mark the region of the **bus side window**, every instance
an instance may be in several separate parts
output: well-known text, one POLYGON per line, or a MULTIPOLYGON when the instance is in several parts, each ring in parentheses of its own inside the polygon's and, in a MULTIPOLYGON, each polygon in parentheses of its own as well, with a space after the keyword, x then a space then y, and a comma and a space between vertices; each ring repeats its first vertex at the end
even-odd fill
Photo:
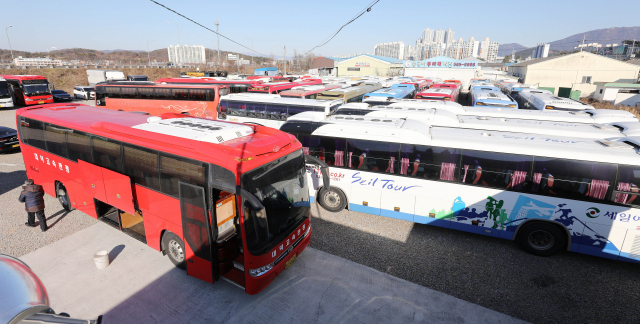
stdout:
POLYGON ((189 96, 188 89, 172 89, 172 100, 189 100, 189 96))
POLYGON ((344 167, 345 140, 341 138, 325 137, 306 135, 299 135, 299 139, 305 151, 308 149, 308 153, 304 153, 318 158, 328 164, 333 166, 344 167))
POLYGON ((247 116, 247 117, 258 118, 266 118, 265 115, 265 106, 267 106, 263 103, 254 103, 250 102, 245 104, 247 116))
POLYGON ((76 162, 80 160, 87 162, 92 163, 91 154, 91 146, 90 137, 85 133, 73 130, 69 130, 67 134, 67 138, 68 156, 69 159, 76 162))
POLYGON ((137 89, 138 95, 140 99, 155 99, 154 92, 154 88, 148 87, 150 88, 139 88, 137 89))
POLYGON ((348 147, 345 153, 348 157, 348 163, 347 167, 352 168, 377 172, 396 173, 400 173, 398 167, 399 163, 398 159, 399 155, 400 144, 383 142, 356 140, 348 140, 348 147))
POLYGON ((46 151, 46 147, 44 131, 44 124, 43 122, 31 119, 27 119, 21 125, 23 137, 27 139, 27 144, 32 146, 46 151))
POLYGON ((283 104, 266 104, 266 118, 277 120, 286 120, 288 116, 287 115, 287 106, 283 104))
POLYGON ((189 89, 189 100, 198 101, 206 101, 207 99, 207 90, 203 89, 189 89))
POLYGON ((160 190, 158 160, 158 153, 155 151, 124 145, 124 174, 132 177, 134 183, 158 191, 160 190))
POLYGON ((628 205, 640 205, 640 186, 640 167, 626 166, 621 165, 618 170, 617 185, 613 188, 612 201, 616 203, 628 205))
POLYGON ((120 143, 115 141, 100 137, 92 137, 92 152, 94 163, 95 164, 113 171, 122 173, 122 168, 121 147, 120 143))
POLYGON ((205 170, 205 163, 189 159, 172 156, 161 153, 160 156, 160 180, 161 192, 168 195, 176 197, 178 196, 178 181, 189 183, 196 185, 205 186, 205 181, 206 177, 205 170))
POLYGON ((123 98, 132 99, 137 98, 137 89, 132 87, 122 87, 120 88, 121 98, 123 98))
POLYGON ((228 110, 228 115, 235 116, 245 116, 247 115, 246 108, 246 103, 242 102, 230 101, 227 102, 228 110))
POLYGON ((530 156, 499 153, 482 152, 466 150, 463 153, 463 164, 460 168, 462 182, 468 184, 475 184, 479 185, 518 191, 522 191, 528 189, 532 159, 530 156))
POLYGON ((457 171, 458 167, 460 150, 452 149, 417 145, 403 144, 401 147, 401 152, 400 169, 399 174, 414 177, 422 178, 432 180, 457 181, 459 175, 457 171))
POLYGON ((47 149, 48 152, 68 159, 66 140, 67 129, 46 123, 45 128, 45 134, 47 149))
POLYGON ((532 181, 531 192, 565 198, 581 200, 593 200, 602 201, 613 188, 613 182, 616 172, 616 166, 603 163, 588 162, 564 160, 544 157, 536 157, 534 164, 532 181))
POLYGON ((165 88, 155 88, 154 95, 155 93, 155 99, 164 100, 172 100, 171 89, 165 88))

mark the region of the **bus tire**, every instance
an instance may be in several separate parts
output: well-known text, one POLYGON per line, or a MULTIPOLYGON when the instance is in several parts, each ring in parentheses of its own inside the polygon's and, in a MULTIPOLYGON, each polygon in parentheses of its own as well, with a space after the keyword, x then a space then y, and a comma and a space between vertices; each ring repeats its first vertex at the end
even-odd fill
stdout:
POLYGON ((58 199, 62 207, 67 211, 72 211, 73 209, 71 205, 68 193, 65 187, 61 182, 57 182, 56 187, 56 196, 58 199))
POLYGON ((318 201, 321 206, 328 211, 333 212, 339 212, 345 209, 347 202, 346 197, 342 191, 334 187, 324 188, 319 192, 319 197, 318 201))
POLYGON ((166 232, 162 238, 162 243, 163 249, 166 254, 172 263, 178 268, 182 269, 186 269, 185 250, 183 241, 175 234, 170 232, 166 232))
POLYGON ((555 225, 547 222, 532 222, 534 223, 526 224, 519 232, 517 238, 519 243, 525 251, 531 254, 539 256, 551 256, 558 253, 566 246, 566 237, 562 231, 555 225))

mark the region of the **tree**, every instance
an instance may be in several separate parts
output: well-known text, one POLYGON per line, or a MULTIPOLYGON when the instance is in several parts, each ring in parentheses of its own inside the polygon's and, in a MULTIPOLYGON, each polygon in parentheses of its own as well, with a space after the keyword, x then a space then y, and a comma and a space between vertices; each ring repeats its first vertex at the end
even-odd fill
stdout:
POLYGON ((519 55, 517 55, 516 58, 517 61, 520 61, 521 60, 521 56, 519 55))
POLYGON ((511 61, 511 57, 510 55, 506 55, 503 60, 503 63, 509 63, 511 61))

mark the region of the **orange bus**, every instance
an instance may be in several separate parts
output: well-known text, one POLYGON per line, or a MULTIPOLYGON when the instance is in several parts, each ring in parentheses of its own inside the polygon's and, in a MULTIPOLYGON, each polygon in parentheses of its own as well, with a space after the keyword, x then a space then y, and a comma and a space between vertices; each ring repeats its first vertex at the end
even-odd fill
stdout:
POLYGON ((229 87, 224 85, 193 85, 171 84, 157 84, 153 82, 125 82, 110 82, 98 83, 95 88, 96 92, 95 100, 96 106, 125 111, 144 112, 157 116, 166 113, 179 113, 212 119, 216 119, 220 96, 229 94, 229 87))
POLYGON ((222 279, 242 288, 248 294, 257 294, 289 267, 310 242, 310 200, 305 163, 320 165, 324 181, 329 181, 328 166, 314 157, 305 156, 300 142, 293 136, 272 128, 199 118, 177 114, 166 114, 161 117, 151 117, 78 104, 52 104, 19 109, 16 113, 19 136, 28 177, 43 187, 46 193, 58 199, 65 210, 77 209, 145 243, 150 247, 167 255, 170 261, 189 275, 213 284, 222 279))

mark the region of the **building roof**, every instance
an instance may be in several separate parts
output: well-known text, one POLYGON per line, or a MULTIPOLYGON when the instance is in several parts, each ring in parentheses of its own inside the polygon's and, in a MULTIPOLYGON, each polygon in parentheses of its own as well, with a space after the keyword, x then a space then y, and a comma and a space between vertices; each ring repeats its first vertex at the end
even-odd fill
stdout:
POLYGON ((263 68, 258 68, 253 71, 278 71, 278 68, 276 67, 265 67, 263 68))
POLYGON ((401 64, 405 61, 399 59, 388 57, 379 56, 367 54, 362 54, 349 58, 347 58, 340 61, 343 61, 348 60, 364 56, 368 57, 382 61, 393 64, 395 63, 400 64, 401 64))
POLYGON ((587 52, 576 52, 571 54, 555 56, 543 58, 535 59, 510 65, 509 67, 524 67, 536 64, 555 59, 559 59, 568 57, 576 55, 590 55, 597 56, 600 58, 610 60, 614 60, 620 63, 626 63, 635 64, 630 61, 622 61, 611 58, 604 56, 587 52))
POLYGON ((606 88, 629 88, 640 89, 640 84, 628 83, 605 82, 604 82, 594 82, 595 85, 602 86, 606 88))
POLYGON ((548 57, 536 59, 534 59, 527 61, 521 62, 514 64, 508 66, 512 67, 521 67, 528 66, 530 65, 539 63, 553 59, 555 59, 560 57, 562 56, 551 56, 553 57, 548 57))

